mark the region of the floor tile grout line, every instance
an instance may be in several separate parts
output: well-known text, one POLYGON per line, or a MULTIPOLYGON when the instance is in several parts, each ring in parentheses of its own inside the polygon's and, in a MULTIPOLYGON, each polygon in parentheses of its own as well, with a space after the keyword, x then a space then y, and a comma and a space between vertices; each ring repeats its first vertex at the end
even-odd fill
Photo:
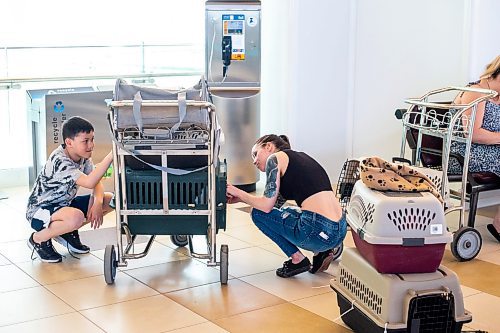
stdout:
MULTIPOLYGON (((294 302, 289 302, 285 300, 285 302, 283 303, 268 306, 264 306, 264 307, 252 310, 246 311, 226 317, 214 318, 214 320, 220 320, 235 317, 244 314, 253 312, 258 311, 269 308, 281 306, 285 304, 289 304, 297 307, 301 309, 301 311, 305 311, 310 313, 312 315, 317 316, 329 321, 334 324, 340 326, 345 327, 341 325, 336 323, 335 321, 331 320, 311 311, 293 303, 294 302)), ((217 326, 221 326, 215 322, 213 323, 217 325, 217 326)), ((221 327, 224 329, 226 328, 221 327)), ((352 331, 351 329, 348 330, 352 331)))
POLYGON ((13 292, 17 292, 25 290, 32 289, 36 288, 43 287, 43 285, 38 283, 38 281, 34 280, 34 281, 40 285, 36 286, 33 286, 20 288, 16 289, 8 290, 1 292, 0 291, 0 295, 5 294, 7 294, 13 292))
MULTIPOLYGON (((158 333, 169 333, 177 330, 184 329, 200 325, 208 323, 215 325, 220 328, 223 329, 223 328, 217 325, 211 321, 210 320, 206 320, 205 322, 194 324, 177 328, 171 329, 172 330, 162 331, 158 333)), ((201 317, 205 319, 207 318, 203 317, 201 317)), ((193 312, 195 311, 190 310, 193 312)))
MULTIPOLYGON (((168 292, 164 293, 156 289, 137 279, 137 278, 126 273, 126 270, 124 273, 133 279, 148 287, 154 290, 160 294, 163 295, 167 293, 169 293, 168 292)), ((217 282, 210 282, 208 283, 207 283, 189 287, 176 290, 168 291, 171 292, 172 292, 189 289, 200 286, 211 284, 217 282)), ((155 265, 150 265, 152 266, 148 266, 146 267, 157 266, 155 265)), ((141 267, 139 268, 135 268, 138 269, 143 268, 145 267, 141 267)), ((162 263, 162 264, 166 264, 167 263, 162 263)), ((188 259, 184 259, 182 260, 186 260, 188 259)), ((212 268, 210 267, 206 266, 209 268, 212 268)), ((160 265, 162 265, 161 264, 157 264, 160 265)), ((235 279, 234 276, 233 279, 235 279)))
POLYGON ((106 333, 107 333, 107 331, 97 323, 95 322, 90 318, 86 316, 80 311, 78 311, 79 316, 80 315, 87 320, 93 324, 101 330, 106 333))
MULTIPOLYGON (((78 312, 80 312, 79 311, 66 302, 61 298, 57 295, 55 294, 44 285, 40 285, 42 286, 32 287, 35 288, 40 288, 40 287, 47 291, 47 292, 51 294, 58 299, 63 303, 73 310, 73 312, 69 312, 69 313, 78 312)), ((61 314, 52 316, 42 317, 36 319, 19 322, 20 323, 38 320, 41 319, 49 318, 65 314, 69 314, 68 313, 65 313, 61 314)), ((28 289, 32 289, 30 288, 25 288, 28 289)), ((19 323, 14 323, 17 324, 19 323)), ((10 324, 13 325, 15 324, 10 324)))
MULTIPOLYGON (((32 276, 26 271, 21 267, 16 264, 16 266, 38 283, 43 286, 49 286, 62 283, 66 283, 68 282, 81 280, 98 276, 102 275, 104 274, 98 274, 90 275, 82 277, 75 278, 73 279, 60 281, 48 283, 43 283, 32 276)), ((65 264, 61 262, 59 263, 50 263, 50 265, 61 265, 65 264)), ((23 262, 19 262, 22 263, 26 263, 27 261, 23 262)), ((37 260, 39 258, 37 258, 33 260, 37 260)))
POLYGON ((30 322, 41 320, 52 318, 66 315, 75 313, 79 313, 78 312, 76 309, 75 311, 71 312, 54 315, 43 317, 27 320, 20 321, 15 323, 4 325, 0 325, 0 328, 5 327, 7 327, 30 322))
POLYGON ((91 310, 99 309, 100 308, 107 307, 123 303, 131 302, 149 298, 160 296, 162 296, 161 292, 157 294, 146 296, 142 296, 130 299, 122 300, 113 303, 100 305, 99 306, 95 306, 79 310, 76 310, 76 311, 81 313, 86 311, 91 310))
MULTIPOLYGON (((178 328, 175 328, 171 330, 159 332, 160 333, 169 333, 182 329, 186 329, 191 327, 195 327, 195 326, 204 324, 209 323, 215 325, 221 329, 224 330, 223 328, 217 325, 211 321, 210 320, 204 321, 206 322, 191 325, 178 328)), ((225 331, 227 331, 226 329, 225 331)))
MULTIPOLYGON (((278 305, 289 303, 288 301, 280 297, 260 288, 238 278, 233 279, 237 280, 254 288, 256 288, 263 292, 279 299, 283 301, 282 303, 277 304, 278 305)), ((232 316, 239 315, 250 312, 275 306, 277 305, 275 304, 275 305, 264 306, 257 309, 252 310, 248 311, 244 311, 240 313, 230 316, 226 317, 214 318, 214 320, 232 317, 232 316)), ((193 312, 194 312, 199 315, 220 327, 220 325, 218 325, 212 320, 195 311, 196 310, 188 309, 193 312)), ((175 302, 179 304, 181 303, 179 303, 167 295, 170 292, 163 294, 164 295, 175 302)), ((208 285, 217 283, 216 281, 215 283, 210 283, 206 285, 208 285)), ((192 288, 187 288, 190 289, 192 288)))

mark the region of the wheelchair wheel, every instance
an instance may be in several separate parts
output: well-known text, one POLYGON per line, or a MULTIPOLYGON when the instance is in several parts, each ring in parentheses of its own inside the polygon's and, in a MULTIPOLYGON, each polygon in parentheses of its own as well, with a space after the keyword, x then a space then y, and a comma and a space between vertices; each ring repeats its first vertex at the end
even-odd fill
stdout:
POLYGON ((116 273, 117 262, 116 258, 116 254, 115 250, 114 245, 107 245, 105 249, 104 258, 104 277, 107 284, 109 285, 113 284, 115 279, 116 273))
POLYGON ((227 284, 228 278, 228 256, 229 254, 228 245, 224 244, 222 246, 221 244, 220 255, 220 280, 221 284, 227 284))
POLYGON ((188 236, 186 235, 171 235, 170 237, 173 244, 179 247, 185 247, 188 243, 188 236))
POLYGON ((476 229, 468 227, 463 227, 454 233, 453 237, 453 241, 451 245, 451 251, 455 258, 459 261, 467 261, 471 260, 477 256, 481 248, 482 244, 482 239, 480 233, 476 229))
POLYGON ((339 258, 341 255, 343 251, 343 244, 342 242, 339 246, 333 249, 333 257, 332 261, 333 261, 339 258))

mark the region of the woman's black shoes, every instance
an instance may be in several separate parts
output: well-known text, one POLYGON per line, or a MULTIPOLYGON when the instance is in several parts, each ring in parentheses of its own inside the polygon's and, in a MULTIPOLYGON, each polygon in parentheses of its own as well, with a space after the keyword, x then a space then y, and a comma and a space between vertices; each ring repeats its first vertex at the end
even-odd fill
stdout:
POLYGON ((291 259, 287 261, 284 262, 283 267, 277 269, 276 271, 276 275, 283 278, 287 278, 305 272, 309 270, 311 266, 309 259, 306 256, 302 261, 296 264, 292 263, 291 259))
POLYGON ((493 236, 499 243, 500 241, 500 233, 498 232, 493 224, 488 224, 487 227, 487 229, 493 236))
POLYGON ((311 269, 308 271, 313 274, 319 271, 323 271, 327 270, 330 264, 333 260, 333 249, 328 250, 323 252, 319 252, 317 255, 313 256, 313 263, 311 269))

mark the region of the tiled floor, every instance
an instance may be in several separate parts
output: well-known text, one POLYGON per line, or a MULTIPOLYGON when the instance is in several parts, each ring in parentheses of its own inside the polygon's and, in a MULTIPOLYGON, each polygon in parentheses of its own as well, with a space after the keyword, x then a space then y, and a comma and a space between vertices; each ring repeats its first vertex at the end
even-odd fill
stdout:
MULTIPOLYGON (((3 189, 9 197, 0 201, 0 299, 0 332, 179 332, 351 332, 341 321, 335 293, 327 286, 335 274, 338 263, 332 264, 328 271, 314 275, 307 273, 288 279, 281 279, 273 272, 286 259, 278 247, 274 245, 253 226, 242 205, 228 208, 228 225, 226 231, 218 235, 217 242, 230 245, 228 286, 220 286, 218 269, 207 266, 204 261, 190 258, 185 248, 178 248, 171 243, 168 236, 158 236, 146 258, 129 261, 129 266, 118 271, 114 285, 107 286, 103 277, 103 249, 95 244, 96 250, 78 259, 70 257, 65 249, 58 247, 59 251, 66 256, 61 264, 48 264, 29 259, 31 254, 25 243, 31 231, 24 219, 24 212, 27 194, 27 188, 3 189)), ((463 330, 484 330, 490 332, 500 332, 500 245, 487 233, 485 225, 491 221, 491 209, 479 210, 476 224, 483 237, 483 246, 478 258, 470 262, 458 263, 448 249, 442 263, 458 274, 463 290, 465 307, 473 313, 473 319, 463 330)), ((113 228, 115 221, 113 216, 107 216, 104 228, 113 228)), ((347 248, 354 245, 349 234, 344 243, 347 248)), ((90 231, 86 235, 105 235, 103 231, 90 231)), ((454 216, 448 216, 449 224, 453 224, 454 216)))

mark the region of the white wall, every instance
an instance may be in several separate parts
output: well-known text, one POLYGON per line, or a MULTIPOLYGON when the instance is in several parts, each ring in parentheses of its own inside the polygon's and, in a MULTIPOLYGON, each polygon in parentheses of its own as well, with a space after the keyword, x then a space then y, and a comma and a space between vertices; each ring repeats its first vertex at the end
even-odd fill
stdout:
POLYGON ((288 52, 290 45, 289 41, 290 37, 289 29, 290 23, 290 17, 292 9, 288 2, 276 1, 263 1, 261 5, 261 55, 262 59, 261 64, 261 134, 286 134, 288 129, 287 122, 287 112, 291 104, 288 96, 289 86, 289 71, 290 65, 288 52), (271 35, 271 39, 266 37, 271 35))
POLYGON ((350 11, 349 2, 344 1, 318 0, 311 7, 311 2, 298 0, 296 4, 296 15, 294 19, 296 25, 294 42, 290 49, 291 69, 290 91, 293 104, 290 109, 289 120, 289 132, 292 142, 292 147, 305 151, 316 158, 330 174, 337 175, 346 157, 345 150, 348 130, 347 125, 349 76, 349 43, 350 39, 349 25, 350 11))
POLYGON ((349 36, 347 28, 349 24, 350 4, 344 1, 316 0, 313 7, 310 2, 297 0, 279 1, 264 0, 262 4, 263 45, 262 50, 262 100, 261 115, 262 123, 261 130, 262 134, 273 133, 285 133, 290 137, 292 148, 305 151, 318 159, 331 175, 337 174, 346 157, 345 152, 347 130, 346 125, 346 111, 348 107, 348 95, 349 43, 349 36))
POLYGON ((299 0, 279 1, 263 0, 262 117, 262 133, 288 133, 294 148, 310 153, 324 165, 333 181, 338 177, 342 165, 346 158, 375 155, 388 159, 399 154, 401 141, 401 123, 394 118, 394 109, 405 107, 404 98, 419 96, 433 89, 451 85, 463 85, 483 70, 485 64, 498 54, 500 22, 495 16, 500 10, 500 0, 422 0, 418 1, 386 0, 326 0, 304 1, 299 0))
POLYGON ((500 10, 500 1, 496 0, 472 0, 471 13, 471 19, 473 23, 470 27, 470 47, 468 51, 470 58, 468 70, 468 80, 473 81, 477 80, 484 70, 487 64, 489 64, 493 58, 500 54, 500 19, 497 17, 500 10))
POLYGON ((467 33, 464 28, 465 10, 465 2, 453 0, 428 0, 412 1, 390 0, 381 1, 359 0, 357 4, 356 45, 354 83, 354 97, 353 156, 377 155, 387 159, 399 155, 401 139, 401 123, 394 118, 394 110, 399 107, 404 107, 403 99, 422 95, 430 90, 447 86, 451 84, 465 84, 466 70, 463 59, 466 55, 463 51, 467 33))

